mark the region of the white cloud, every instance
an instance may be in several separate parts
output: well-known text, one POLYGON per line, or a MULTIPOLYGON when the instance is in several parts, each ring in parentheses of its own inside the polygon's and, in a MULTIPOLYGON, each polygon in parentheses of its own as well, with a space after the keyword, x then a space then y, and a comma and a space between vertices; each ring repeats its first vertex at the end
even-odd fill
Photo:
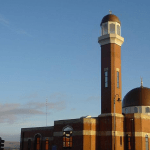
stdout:
POLYGON ((4 24, 2 25, 7 25, 8 26, 9 25, 9 21, 8 20, 7 21, 5 17, 4 19, 4 16, 0 14, 0 23, 4 24))
POLYGON ((20 34, 32 37, 32 35, 28 33, 23 29, 18 29, 18 27, 13 27, 13 26, 1 13, 0 16, 0 23, 5 26, 12 31, 18 34, 20 34))

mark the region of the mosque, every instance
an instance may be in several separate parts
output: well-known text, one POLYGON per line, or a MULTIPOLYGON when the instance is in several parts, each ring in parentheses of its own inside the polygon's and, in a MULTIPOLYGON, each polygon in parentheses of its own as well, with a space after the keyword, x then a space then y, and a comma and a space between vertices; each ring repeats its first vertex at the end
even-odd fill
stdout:
POLYGON ((76 150, 149 150, 150 148, 150 105, 150 88, 144 87, 141 80, 141 86, 133 89, 126 94, 121 102, 122 96, 121 71, 121 47, 125 39, 121 35, 121 23, 118 17, 111 13, 105 16, 104 16, 100 24, 101 28, 101 35, 98 39, 98 42, 101 46, 101 114, 97 117, 93 117, 89 116, 83 117, 76 119, 62 120, 54 121, 54 126, 27 128, 21 128, 21 135, 20 150, 63 150, 67 149, 76 150))

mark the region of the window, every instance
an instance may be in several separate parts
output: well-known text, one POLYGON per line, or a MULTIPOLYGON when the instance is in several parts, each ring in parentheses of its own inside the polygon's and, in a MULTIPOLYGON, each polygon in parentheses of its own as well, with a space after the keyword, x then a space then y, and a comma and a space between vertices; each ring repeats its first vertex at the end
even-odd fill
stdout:
POLYGON ((49 142, 48 138, 47 140, 46 138, 45 146, 45 150, 48 150, 49 142))
POLYGON ((41 148, 41 138, 42 138, 41 134, 37 133, 34 138, 34 150, 40 150, 41 148))
POLYGON ((146 113, 149 113, 150 112, 149 107, 146 107, 145 110, 146 113))
POLYGON ((116 34, 115 33, 115 24, 110 24, 110 33, 116 34))
POLYGON ((105 71, 105 87, 108 87, 108 71, 105 71))
POLYGON ((36 150, 40 150, 40 138, 38 136, 37 141, 36 150))
POLYGON ((31 148, 31 139, 28 139, 28 150, 32 149, 31 148))
POLYGON ((72 128, 68 127, 66 127, 63 131, 63 146, 64 148, 68 147, 72 147, 72 128))
POLYGON ((127 146, 129 150, 131 149, 131 139, 130 135, 127 136, 128 140, 127 138, 128 142, 127 140, 128 144, 127 146))
POLYGON ((117 88, 119 88, 119 71, 117 71, 117 88))
POLYGON ((145 138, 145 144, 146 150, 148 150, 148 135, 146 135, 145 138))
POLYGON ((108 29, 107 24, 104 24, 102 27, 102 35, 108 34, 108 29))
POLYGON ((120 27, 121 26, 117 25, 117 34, 120 35, 120 27))
POLYGON ((136 106, 134 109, 134 113, 138 113, 138 108, 136 106))
POLYGON ((120 146, 122 146, 122 136, 120 136, 120 146))

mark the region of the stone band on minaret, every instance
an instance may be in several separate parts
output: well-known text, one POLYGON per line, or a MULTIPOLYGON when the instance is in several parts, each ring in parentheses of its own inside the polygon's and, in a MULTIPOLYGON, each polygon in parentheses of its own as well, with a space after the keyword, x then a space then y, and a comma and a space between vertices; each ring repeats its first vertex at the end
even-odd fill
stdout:
POLYGON ((108 34, 104 35, 98 38, 98 43, 100 43, 100 45, 105 45, 110 43, 114 43, 120 46, 123 44, 124 40, 124 38, 116 34, 108 34))

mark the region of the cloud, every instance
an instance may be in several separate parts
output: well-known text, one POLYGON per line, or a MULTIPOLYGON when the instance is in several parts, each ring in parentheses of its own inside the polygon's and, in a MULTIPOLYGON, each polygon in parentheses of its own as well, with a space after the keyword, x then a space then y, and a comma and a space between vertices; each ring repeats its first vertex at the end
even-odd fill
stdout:
POLYGON ((0 23, 5 26, 12 31, 18 34, 24 35, 32 37, 33 36, 25 31, 26 30, 15 28, 17 27, 13 27, 13 26, 1 13, 0 16, 0 23))
MULTIPOLYGON (((47 109, 48 109, 52 110, 51 109, 61 110, 65 108, 65 101, 59 101, 57 102, 47 102, 47 109)), ((46 108, 46 103, 44 102, 45 103, 39 102, 30 102, 26 104, 26 105, 32 109, 39 109, 46 108)))
POLYGON ((0 14, 0 23, 7 26, 9 25, 9 21, 5 19, 3 15, 0 14))
POLYGON ((26 30, 20 29, 20 30, 16 30, 16 33, 19 34, 26 35, 32 37, 34 37, 25 31, 26 30))
MULTIPOLYGON (((16 121, 21 117, 22 117, 26 118, 31 117, 35 115, 45 115, 45 111, 46 105, 44 101, 44 103, 40 102, 29 102, 26 104, 22 105, 18 103, 2 104, 0 106, 0 123, 4 123, 6 122, 10 124, 12 124, 16 121)), ((55 102, 47 103, 47 110, 50 111, 60 111, 64 109, 65 109, 66 105, 65 107, 65 101, 57 101, 59 102, 55 102)))
MULTIPOLYGON (((39 101, 39 99, 42 99, 38 93, 34 92, 35 93, 31 93, 28 95, 21 96, 19 100, 26 103, 23 104, 19 103, 3 103, 5 104, 0 103, 0 123, 7 123, 12 124, 21 119, 25 120, 30 117, 42 115, 45 115, 46 109, 46 98, 43 102, 39 101)), ((67 95, 60 93, 54 93, 47 97, 47 113, 50 114, 51 114, 56 111, 61 111, 65 109, 66 107, 66 103, 67 95)))

